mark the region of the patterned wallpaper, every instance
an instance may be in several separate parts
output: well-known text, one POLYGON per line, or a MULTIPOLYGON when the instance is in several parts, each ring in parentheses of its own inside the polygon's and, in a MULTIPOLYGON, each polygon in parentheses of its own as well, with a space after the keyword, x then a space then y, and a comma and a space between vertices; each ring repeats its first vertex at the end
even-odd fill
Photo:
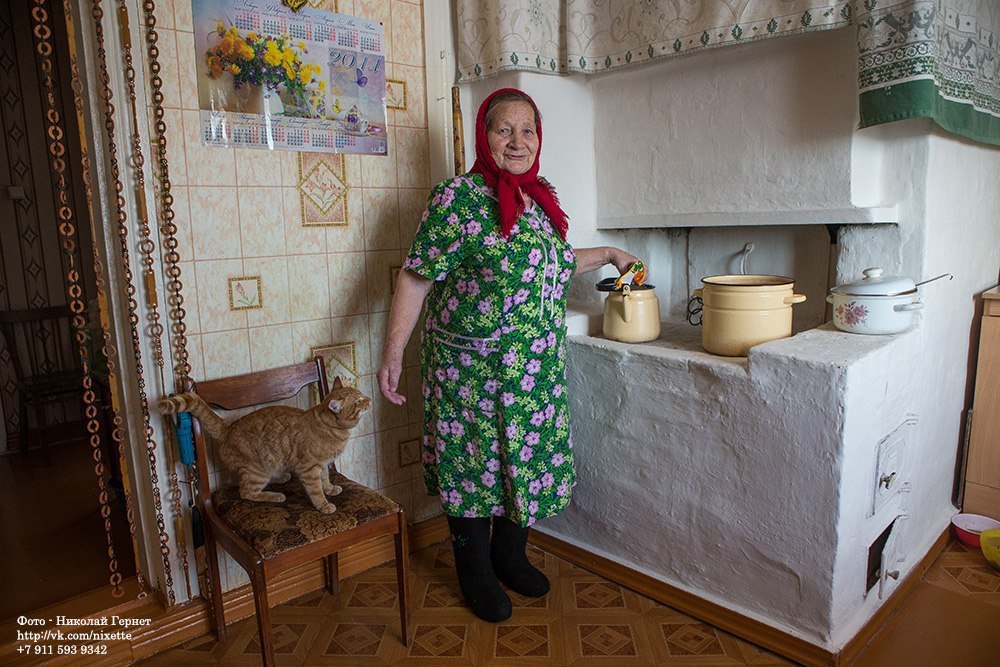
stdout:
POLYGON ((315 7, 379 20, 385 28, 386 46, 389 156, 369 156, 275 152, 201 147, 198 132, 195 47, 189 2, 173 2, 173 16, 163 16, 160 42, 168 127, 173 129, 169 156, 179 240, 193 377, 207 379, 280 366, 309 359, 316 350, 323 353, 330 371, 374 397, 374 406, 356 430, 353 441, 337 462, 340 470, 357 481, 382 490, 405 506, 412 522, 440 513, 438 499, 425 496, 414 444, 422 432, 417 345, 408 350, 405 380, 410 403, 400 409, 382 400, 374 380, 395 279, 422 212, 430 186, 421 0, 312 0, 315 7))

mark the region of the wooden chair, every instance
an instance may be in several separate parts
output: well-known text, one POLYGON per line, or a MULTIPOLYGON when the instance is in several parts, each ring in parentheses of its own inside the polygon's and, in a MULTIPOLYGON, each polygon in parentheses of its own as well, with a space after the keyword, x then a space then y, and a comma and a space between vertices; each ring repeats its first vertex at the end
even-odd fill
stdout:
MULTIPOLYGON (((274 665, 267 586, 277 574, 315 560, 324 559, 326 589, 334 595, 338 588, 338 551, 385 534, 394 536, 402 642, 409 646, 408 617, 408 555, 407 524, 403 508, 382 494, 352 481, 334 470, 331 481, 344 490, 333 498, 338 510, 330 515, 315 510, 296 477, 283 484, 272 484, 271 488, 286 493, 286 502, 279 504, 243 500, 234 486, 211 492, 205 438, 196 419, 192 418, 198 471, 198 492, 205 529, 205 543, 211 587, 211 600, 219 642, 225 640, 226 628, 216 546, 224 548, 248 572, 253 590, 263 664, 274 665)), ((293 397, 304 387, 316 381, 321 397, 329 391, 322 358, 297 365, 222 379, 187 384, 185 391, 194 391, 210 404, 228 410, 253 406, 293 397)))
POLYGON ((37 439, 46 453, 50 438, 48 432, 54 424, 50 424, 48 414, 51 407, 60 406, 73 399, 79 402, 83 393, 83 376, 75 334, 71 322, 72 314, 67 306, 54 306, 36 309, 0 311, 0 332, 12 361, 19 398, 20 451, 26 452, 29 445, 29 408, 34 412, 37 439))

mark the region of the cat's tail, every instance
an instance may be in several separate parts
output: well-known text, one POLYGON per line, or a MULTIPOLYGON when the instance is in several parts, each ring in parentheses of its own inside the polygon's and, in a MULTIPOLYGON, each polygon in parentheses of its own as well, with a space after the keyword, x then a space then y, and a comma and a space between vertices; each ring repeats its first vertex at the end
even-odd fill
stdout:
POLYGON ((198 419, 201 426, 214 440, 219 441, 223 440, 229 424, 214 412, 204 400, 196 394, 189 392, 185 392, 172 396, 166 397, 159 402, 158 407, 163 414, 171 414, 183 412, 188 412, 198 419))

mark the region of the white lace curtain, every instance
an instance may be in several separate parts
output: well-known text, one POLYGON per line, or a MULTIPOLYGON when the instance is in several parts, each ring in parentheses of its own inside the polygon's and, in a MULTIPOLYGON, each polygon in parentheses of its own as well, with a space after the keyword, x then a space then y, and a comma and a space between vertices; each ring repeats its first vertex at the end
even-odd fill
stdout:
POLYGON ((478 80, 511 70, 558 74, 605 72, 693 51, 801 32, 853 26, 857 33, 862 127, 917 116, 929 116, 947 130, 984 142, 1000 145, 1000 0, 459 0, 457 14, 459 83, 478 80))

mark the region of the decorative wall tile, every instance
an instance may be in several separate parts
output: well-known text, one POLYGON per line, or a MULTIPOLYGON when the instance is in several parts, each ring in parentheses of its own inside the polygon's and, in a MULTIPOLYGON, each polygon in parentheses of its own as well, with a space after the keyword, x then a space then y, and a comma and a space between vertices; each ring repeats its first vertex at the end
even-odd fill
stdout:
POLYGON ((333 253, 328 256, 330 301, 330 313, 333 317, 363 314, 369 311, 368 286, 373 278, 367 271, 364 252, 351 252, 349 253, 333 253))
POLYGON ((386 79, 386 105, 388 109, 402 110, 406 111, 407 107, 406 81, 394 79, 386 79))
POLYGON ((347 198, 346 194, 348 189, 344 154, 308 153, 300 153, 298 160, 299 177, 297 187, 300 193, 302 223, 303 227, 318 226, 339 226, 348 224, 347 198))
POLYGON ((345 384, 356 386, 359 378, 356 345, 351 341, 340 343, 332 343, 324 345, 310 347, 310 358, 319 356, 323 358, 327 376, 331 384, 335 377, 339 376, 345 384))
POLYGON ((203 187, 191 186, 189 190, 189 204, 191 220, 191 232, 193 244, 193 256, 188 259, 213 260, 241 257, 241 242, 239 228, 235 223, 238 219, 237 193, 235 188, 203 187))
POLYGON ((261 308, 263 300, 262 287, 262 281, 260 276, 241 276, 228 278, 229 310, 244 310, 261 308))

